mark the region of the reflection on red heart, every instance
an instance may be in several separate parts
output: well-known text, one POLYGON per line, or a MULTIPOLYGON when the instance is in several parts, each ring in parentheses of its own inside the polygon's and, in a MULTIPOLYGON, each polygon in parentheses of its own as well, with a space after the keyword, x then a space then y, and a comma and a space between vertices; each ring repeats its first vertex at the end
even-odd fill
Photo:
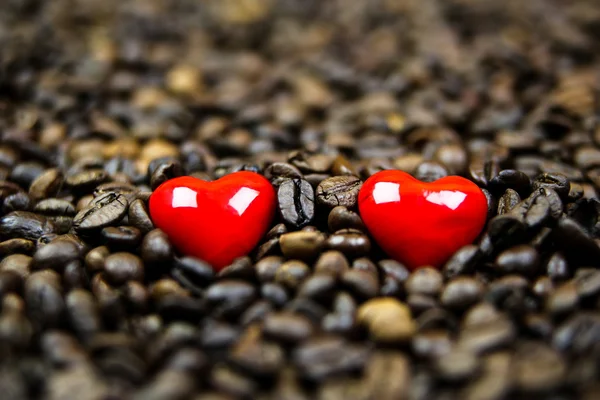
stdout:
POLYGON ((230 264, 235 258, 248 254, 257 244, 268 228, 273 217, 275 209, 275 192, 268 180, 256 173, 243 171, 230 174, 213 182, 204 181, 191 177, 182 177, 169 180, 158 187, 151 196, 149 202, 150 214, 155 225, 166 233, 176 248, 183 253, 205 260, 218 270, 230 264))
POLYGON ((360 190, 358 202, 361 216, 370 233, 381 247, 388 255, 414 269, 423 266, 440 266, 461 247, 472 242, 480 233, 486 221, 487 209, 487 200, 482 191, 472 181, 456 176, 446 177, 431 183, 422 182, 401 171, 382 171, 368 178, 360 190))

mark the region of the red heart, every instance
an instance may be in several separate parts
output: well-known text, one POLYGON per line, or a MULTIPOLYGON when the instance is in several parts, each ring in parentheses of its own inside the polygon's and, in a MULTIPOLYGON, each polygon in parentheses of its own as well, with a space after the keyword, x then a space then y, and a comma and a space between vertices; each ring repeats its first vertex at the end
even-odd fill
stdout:
POLYGON ((370 233, 386 253, 412 269, 426 265, 440 266, 461 247, 472 242, 480 233, 486 221, 487 209, 487 199, 478 186, 466 179, 455 176, 446 177, 431 183, 422 182, 403 172, 387 170, 377 173, 366 180, 359 193, 358 205, 361 216, 370 233))
POLYGON ((205 260, 218 270, 230 264, 235 258, 248 254, 257 244, 268 228, 273 217, 275 208, 275 192, 269 181, 260 175, 252 172, 243 171, 227 175, 213 182, 209 182, 191 177, 182 177, 169 180, 158 187, 151 196, 149 202, 150 213, 155 225, 166 233, 176 248, 183 253, 205 260))

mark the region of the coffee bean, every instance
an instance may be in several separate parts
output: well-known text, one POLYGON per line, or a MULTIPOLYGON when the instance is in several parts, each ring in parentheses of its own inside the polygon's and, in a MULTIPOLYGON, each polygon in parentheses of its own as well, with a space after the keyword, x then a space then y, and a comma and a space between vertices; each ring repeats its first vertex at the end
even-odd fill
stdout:
POLYGON ((309 276, 310 270, 308 266, 304 263, 300 261, 296 260, 292 260, 284 263, 278 268, 275 274, 275 282, 280 284, 288 288, 293 290, 299 287, 302 282, 309 276))
POLYGON ((58 169, 48 169, 34 180, 29 188, 29 196, 35 201, 54 196, 58 193, 63 183, 63 173, 58 169))
POLYGON ((4 258, 0 263, 0 271, 14 272, 24 279, 28 277, 31 270, 31 266, 33 261, 32 257, 26 255, 20 254, 13 254, 4 258))
POLYGON ((133 254, 125 252, 121 252, 112 254, 105 258, 104 269, 107 280, 116 285, 120 285, 125 283, 130 280, 142 281, 144 277, 144 267, 141 259, 133 254))
POLYGON ((150 184, 153 191, 154 190, 163 183, 170 179, 181 176, 184 174, 183 168, 180 162, 176 160, 168 160, 161 163, 154 168, 149 167, 150 184))
POLYGON ((91 169, 67 176, 65 183, 76 193, 80 195, 92 193, 97 186, 108 180, 108 175, 103 169, 91 169))
POLYGON ((443 277, 436 269, 429 267, 421 268, 413 271, 406 281, 406 288, 409 293, 414 294, 421 294, 433 296, 439 294, 442 289, 443 283, 443 277))
POLYGON ((581 313, 571 317, 559 326, 558 326, 553 335, 552 340, 553 347, 558 350, 563 352, 568 351, 572 354, 578 355, 582 355, 593 350, 598 342, 600 335, 600 317, 593 313, 581 313))
POLYGON ((354 269, 350 269, 342 274, 341 279, 342 284, 351 292, 361 299, 368 299, 376 296, 379 291, 379 285, 376 277, 367 272, 354 269))
POLYGON ((372 339, 378 342, 389 343, 405 342, 414 336, 416 326, 412 318, 410 310, 406 305, 395 299, 391 298, 377 298, 368 301, 359 308, 357 317, 358 322, 367 326, 372 339))
POLYGON ((32 207, 32 202, 29 196, 24 192, 19 192, 6 196, 2 205, 2 213, 9 213, 13 211, 29 211, 32 207))
POLYGON ((515 190, 521 197, 525 197, 529 195, 531 191, 531 183, 529 177, 521 171, 515 170, 503 170, 498 173, 498 175, 491 180, 489 187, 492 192, 497 194, 505 192, 508 188, 515 190))
POLYGON ((129 223, 138 229, 144 234, 149 232, 155 228, 151 220, 146 207, 143 201, 139 199, 135 199, 129 206, 128 211, 128 219, 129 223))
POLYGON ((536 177, 533 182, 532 187, 534 191, 544 188, 551 189, 559 195, 561 199, 565 200, 569 195, 570 187, 570 183, 569 179, 565 176, 561 174, 555 173, 554 174, 544 173, 536 177))
POLYGON ((110 248, 115 249, 127 249, 136 248, 141 240, 141 232, 137 228, 129 226, 121 226, 117 227, 106 227, 102 229, 101 234, 110 248))
POLYGON ((35 248, 35 244, 31 240, 16 238, 18 239, 11 239, 0 242, 0 257, 12 254, 22 254, 29 255, 33 254, 35 248))
POLYGON ((480 282, 475 279, 468 277, 457 277, 448 282, 444 288, 440 296, 440 301, 444 307, 453 308, 464 309, 478 302, 483 295, 484 287, 480 282))
POLYGON ((498 207, 497 211, 498 215, 507 214, 518 205, 521 201, 519 194, 515 190, 508 188, 504 194, 500 199, 498 203, 498 207))
POLYGON ((325 245, 325 235, 320 232, 314 232, 300 231, 298 232, 293 232, 282 235, 279 240, 282 253, 285 257, 303 260, 309 260, 314 259, 325 245))
POLYGON ((39 201, 35 206, 33 210, 37 213, 47 216, 74 216, 76 213, 75 208, 72 203, 63 199, 51 198, 39 201))
POLYGON ((337 206, 343 206, 349 208, 355 207, 357 203, 358 192, 362 186, 360 179, 354 176, 333 176, 335 177, 328 178, 319 183, 316 192, 316 199, 318 204, 333 208, 337 206))
POLYGON ((101 229, 119 221, 127 214, 128 202, 124 196, 112 193, 108 193, 94 199, 87 208, 80 211, 73 219, 73 227, 77 232, 84 233, 101 229))
POLYGON ((311 339, 305 342, 294 351, 293 358, 295 364, 298 368, 302 376, 310 380, 317 381, 321 381, 333 376, 355 372, 363 369, 369 357, 369 353, 367 349, 361 345, 348 343, 339 337, 331 336, 311 339))
POLYGON ((364 225, 360 217, 356 212, 349 210, 343 206, 338 206, 333 208, 329 214, 328 219, 328 226, 330 231, 333 232, 344 229, 354 229, 358 230, 365 231, 364 225))
POLYGON ((579 299, 576 285, 572 282, 568 282, 561 285, 551 293, 546 302, 546 308, 549 313, 555 316, 565 315, 575 310, 578 305, 579 299))
POLYGON ((109 249, 105 246, 102 246, 95 248, 88 252, 85 257, 85 265, 87 270, 89 274, 93 274, 99 272, 103 270, 106 257, 110 254, 109 249))
MULTIPOLYGON (((299 180, 303 182, 302 178, 302 174, 296 167, 292 165, 287 163, 275 162, 265 169, 264 175, 273 185, 277 187, 290 180, 294 181, 299 180)), ((312 186, 311 189, 312 192, 312 186)))
POLYGON ((37 241, 42 236, 53 233, 55 229, 54 225, 44 217, 30 212, 22 211, 15 211, 0 217, 0 237, 5 239, 14 238, 21 238, 33 241, 37 241))
POLYGON ((441 356, 440 358, 436 359, 435 368, 440 378, 445 381, 454 382, 464 381, 477 375, 480 365, 479 359, 473 353, 468 351, 455 349, 441 356))
POLYGON ((505 251, 498 255, 495 264, 495 268, 500 272, 505 274, 510 273, 520 273, 528 276, 532 276, 538 272, 539 258, 536 250, 530 246, 520 245, 522 246, 517 246, 505 251))
POLYGON ((331 297, 332 292, 337 283, 336 278, 334 275, 327 273, 315 273, 303 281, 298 291, 298 297, 306 297, 318 300, 325 300, 331 297))
POLYGON ((152 264, 166 264, 172 261, 171 260, 173 255, 173 248, 166 234, 162 230, 156 229, 149 232, 145 235, 141 245, 141 256, 145 263, 152 264))
POLYGON ((293 227, 298 228, 304 227, 310 223, 314 217, 315 212, 314 205, 314 192, 311 186, 307 181, 300 179, 289 179, 281 182, 277 193, 279 210, 285 223, 293 227))
POLYGON ((58 327, 64 315, 65 305, 61 291, 60 276, 50 269, 33 273, 25 280, 24 296, 27 306, 27 312, 30 319, 39 328, 45 327, 52 328, 58 327))
POLYGON ((364 234, 362 232, 349 229, 346 229, 336 232, 327 238, 326 243, 327 248, 338 251, 351 258, 360 257, 367 255, 371 248, 371 244, 369 238, 364 234))
POLYGON ((75 244, 71 242, 62 240, 64 241, 54 241, 42 247, 38 248, 33 257, 32 269, 53 269, 62 272, 66 266, 72 261, 78 259, 80 255, 79 250, 75 244))
POLYGON ((446 263, 443 268, 443 273, 446 278, 452 278, 456 276, 470 273, 475 270, 476 265, 482 256, 477 246, 473 245, 466 245, 457 251, 446 263))
POLYGON ((263 379, 276 376, 284 364, 284 355, 282 349, 277 345, 273 343, 266 343, 260 339, 260 327, 256 325, 248 327, 245 333, 231 350, 229 358, 232 363, 243 371, 253 376, 263 379))
POLYGON ((446 169, 442 164, 435 161, 424 161, 418 165, 414 173, 414 177, 419 180, 425 182, 433 182, 449 175, 448 171, 446 169))
POLYGON ((68 293, 65 299, 67 313, 70 323, 80 338, 88 339, 92 337, 95 333, 99 332, 102 326, 98 310, 93 295, 89 292, 83 289, 75 289, 68 293))
POLYGON ((260 260, 255 264, 256 274, 258 278, 261 282, 269 282, 275 280, 275 275, 277 271, 283 263, 283 259, 281 257, 273 256, 268 256, 260 260))
POLYGON ((251 302, 256 296, 256 289, 251 285, 243 281, 231 280, 224 280, 213 284, 208 287, 206 293, 206 298, 216 309, 212 315, 222 315, 226 317, 239 314, 248 307, 251 302))
POLYGON ((313 333, 314 329, 310 320, 301 315, 283 312, 284 313, 273 313, 267 316, 263 322, 263 331, 266 336, 274 340, 287 344, 295 344, 307 340, 313 333))
POLYGON ((315 264, 314 269, 316 273, 320 273, 329 274, 335 276, 339 276, 349 269, 349 265, 347 260, 341 252, 333 250, 329 250, 322 253, 318 260, 317 260, 315 264))
POLYGON ((458 342, 459 346, 479 354, 492 351, 511 343, 514 339, 516 332, 512 322, 504 318, 500 318, 489 322, 477 324, 464 329, 461 333, 458 342))
POLYGON ((536 342, 527 342, 518 346, 511 364, 516 382, 517 389, 527 393, 549 393, 561 387, 567 374, 567 367, 561 356, 553 349, 544 344, 536 342))

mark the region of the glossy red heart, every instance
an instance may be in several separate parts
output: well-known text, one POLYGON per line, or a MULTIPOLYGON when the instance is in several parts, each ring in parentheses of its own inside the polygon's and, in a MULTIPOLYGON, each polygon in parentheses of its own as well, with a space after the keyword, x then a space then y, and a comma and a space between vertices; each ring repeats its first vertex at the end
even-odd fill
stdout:
POLYGON ((269 227, 275 211, 275 191, 268 180, 256 173, 243 171, 227 175, 213 182, 209 182, 191 177, 182 177, 169 180, 158 187, 150 197, 149 206, 151 217, 155 225, 166 233, 176 248, 186 255, 194 256, 209 262, 217 271, 228 265, 236 258, 248 254, 257 244, 269 227))
POLYGON ((456 176, 446 177, 430 183, 421 182, 403 171, 388 170, 379 172, 367 179, 359 193, 358 205, 361 216, 370 233, 384 251, 390 256, 412 269, 427 265, 439 267, 461 247, 472 242, 480 233, 486 221, 487 209, 487 199, 478 186, 466 179, 456 176))

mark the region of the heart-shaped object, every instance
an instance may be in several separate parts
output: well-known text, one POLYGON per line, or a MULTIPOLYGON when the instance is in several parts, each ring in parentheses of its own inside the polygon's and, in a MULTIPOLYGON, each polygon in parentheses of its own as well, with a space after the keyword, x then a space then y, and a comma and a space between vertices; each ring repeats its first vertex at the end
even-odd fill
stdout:
POLYGON ((456 176, 446 177, 430 183, 421 182, 403 171, 387 170, 376 173, 365 181, 359 193, 358 204, 361 216, 370 233, 387 254, 412 269, 424 266, 440 266, 461 247, 472 242, 480 233, 486 221, 487 213, 487 200, 480 188, 469 180, 456 176))
POLYGON ((149 202, 150 213, 155 226, 164 231, 178 250, 187 255, 194 256, 209 262, 217 271, 228 265, 236 258, 248 254, 264 235, 270 224, 275 210, 275 192, 269 181, 260 175, 252 172, 243 171, 227 175, 213 182, 209 182, 191 177, 181 177, 169 180, 158 187, 151 196, 149 202))

